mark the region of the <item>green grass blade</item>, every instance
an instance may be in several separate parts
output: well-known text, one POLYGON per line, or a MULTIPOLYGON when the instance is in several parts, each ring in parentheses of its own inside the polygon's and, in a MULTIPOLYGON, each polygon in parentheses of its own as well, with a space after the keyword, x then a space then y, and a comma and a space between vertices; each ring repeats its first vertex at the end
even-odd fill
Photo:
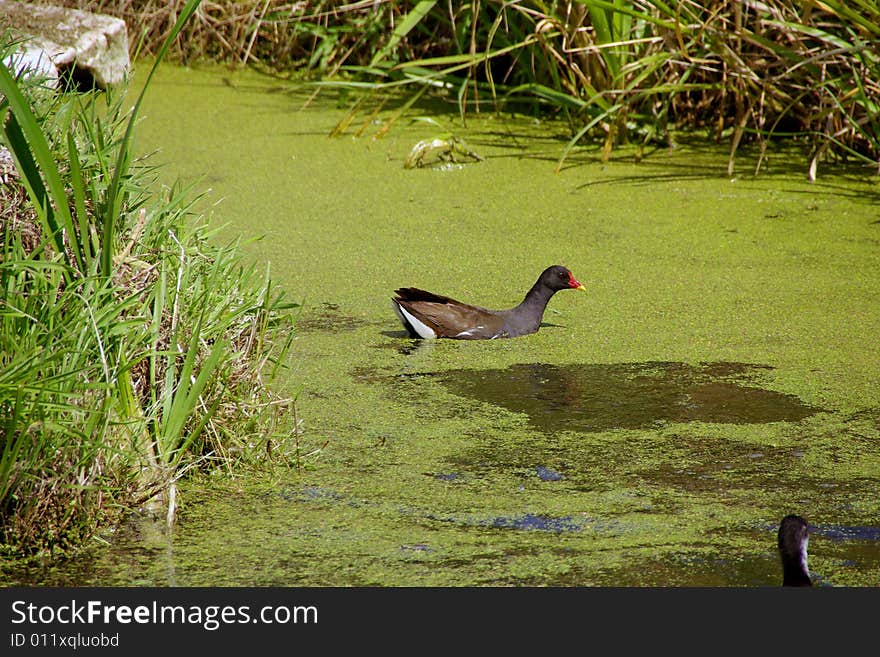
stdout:
POLYGON ((78 252, 72 219, 68 206, 66 190, 47 139, 22 92, 8 68, 0 62, 0 91, 6 96, 12 115, 7 122, 4 132, 10 142, 12 155, 25 177, 29 194, 36 208, 44 210, 51 238, 59 253, 66 253, 59 229, 66 230, 74 253, 78 252), (50 200, 54 202, 54 211, 57 215, 58 223, 53 219, 50 200), (41 173, 46 185, 37 181, 41 173))
POLYGON ((825 0, 822 4, 825 10, 835 14, 840 18, 851 23, 856 24, 864 31, 874 36, 880 36, 880 5, 876 2, 867 2, 860 0, 849 0, 846 2, 840 2, 833 0, 825 0), (864 13, 870 15, 865 15, 853 9, 851 5, 858 5, 864 13))
POLYGON ((90 222, 85 203, 85 192, 81 162, 72 131, 67 133, 67 150, 70 173, 69 178, 73 193, 75 211, 78 223, 79 235, 78 243, 81 247, 75 254, 79 261, 80 269, 83 273, 90 273, 92 257, 90 230, 90 222))
MULTIPOLYGON (((671 31, 676 30, 676 21, 668 21, 647 12, 640 11, 624 5, 620 6, 612 2, 601 0, 577 0, 578 4, 586 5, 591 14, 591 20, 593 8, 598 9, 603 9, 612 13, 617 12, 626 14, 671 31)), ((662 13, 675 20, 676 15, 674 10, 662 3, 658 2, 652 2, 651 4, 660 9, 662 13)), ((682 29, 686 26, 680 25, 682 29)))
POLYGON ((22 460, 21 453, 25 443, 30 442, 31 438, 27 433, 28 419, 21 413, 22 399, 25 390, 19 385, 15 391, 15 398, 11 403, 12 407, 11 412, 2 420, 2 430, 3 434, 2 449, 0 453, 0 500, 6 500, 9 493, 15 486, 15 479, 16 465, 22 460))
POLYGON ((144 85, 134 105, 119 147, 118 157, 111 181, 107 190, 106 203, 104 208, 101 265, 102 276, 109 277, 112 272, 112 259, 114 252, 115 232, 116 220, 121 212, 123 199, 122 184, 123 178, 128 175, 131 154, 130 144, 134 127, 147 90, 160 64, 185 24, 197 9, 202 0, 188 0, 178 17, 174 26, 163 43, 149 72, 144 85))
POLYGON ((370 66, 375 66, 379 63, 385 60, 388 55, 396 48, 399 43, 433 8, 436 4, 436 0, 422 0, 397 24, 388 42, 379 50, 375 54, 371 60, 370 66))
POLYGON ((14 114, 7 119, 3 131, 12 156, 20 172, 29 196, 35 208, 44 224, 43 228, 45 233, 52 241, 57 251, 62 251, 62 245, 59 234, 59 228, 55 219, 52 206, 48 199, 48 194, 24 135, 14 114))
POLYGON ((574 136, 568 143, 564 149, 557 164, 556 170, 557 174, 561 169, 565 160, 571 151, 576 145, 579 140, 591 129, 599 123, 623 108, 623 104, 616 104, 594 118, 581 129, 574 136))

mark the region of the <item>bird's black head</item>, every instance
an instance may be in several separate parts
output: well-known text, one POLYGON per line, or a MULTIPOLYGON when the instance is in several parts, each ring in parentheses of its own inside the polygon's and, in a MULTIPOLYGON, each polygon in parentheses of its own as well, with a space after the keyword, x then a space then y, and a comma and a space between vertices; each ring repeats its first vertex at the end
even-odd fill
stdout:
POLYGON ((559 265, 554 265, 546 269, 542 274, 540 278, 541 283, 547 287, 555 291, 566 289, 574 289, 585 290, 585 286, 578 281, 566 267, 559 265))

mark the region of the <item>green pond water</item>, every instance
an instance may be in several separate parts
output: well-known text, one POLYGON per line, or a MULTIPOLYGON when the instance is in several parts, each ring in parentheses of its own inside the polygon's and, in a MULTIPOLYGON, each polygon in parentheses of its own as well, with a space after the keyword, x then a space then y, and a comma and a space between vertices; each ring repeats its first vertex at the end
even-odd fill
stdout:
POLYGON ((806 182, 804 158, 797 152, 770 153, 769 169, 755 178, 753 156, 742 156, 735 179, 726 177, 726 147, 710 148, 699 141, 647 152, 640 162, 623 150, 605 165, 592 153, 573 153, 560 173, 553 172, 568 135, 564 125, 521 117, 471 116, 463 127, 452 104, 411 108, 377 139, 397 109, 389 102, 374 119, 362 112, 341 137, 327 136, 347 112, 336 91, 325 90, 304 108, 311 93, 253 73, 165 66, 149 91, 138 133, 139 148, 163 164, 162 178, 210 190, 201 204, 225 238, 255 238, 243 248, 303 305, 284 389, 297 395, 307 467, 271 476, 203 477, 183 485, 178 523, 170 536, 148 520, 133 521, 75 557, 12 575, 10 581, 94 585, 478 585, 767 586, 781 583, 774 530, 785 513, 800 513, 812 523, 809 566, 817 583, 838 586, 880 585, 880 185, 866 171, 821 169, 817 183, 806 182), (515 306, 546 265, 565 264, 587 286, 588 294, 561 292, 551 300, 539 333, 509 341, 408 340, 390 306, 395 287, 418 286, 492 308, 515 306), (441 168, 405 169, 404 160, 416 142, 451 130, 485 161, 441 168))

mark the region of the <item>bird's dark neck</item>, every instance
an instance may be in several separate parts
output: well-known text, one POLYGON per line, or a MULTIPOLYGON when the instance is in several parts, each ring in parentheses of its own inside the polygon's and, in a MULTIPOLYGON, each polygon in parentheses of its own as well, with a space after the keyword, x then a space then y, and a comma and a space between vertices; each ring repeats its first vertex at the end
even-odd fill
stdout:
POLYGON ((523 309, 524 312, 535 312, 535 308, 541 316, 553 294, 554 296, 555 291, 537 281, 528 292, 522 302, 517 306, 516 310, 523 309))
POLYGON ((783 564, 783 586, 811 586, 812 584, 810 576, 804 569, 803 565, 798 561, 791 561, 783 564))
POLYGON ((522 302, 517 306, 506 313, 508 315, 507 328, 511 335, 520 335, 535 332, 540 325, 546 306, 555 291, 537 282, 529 291, 522 302))

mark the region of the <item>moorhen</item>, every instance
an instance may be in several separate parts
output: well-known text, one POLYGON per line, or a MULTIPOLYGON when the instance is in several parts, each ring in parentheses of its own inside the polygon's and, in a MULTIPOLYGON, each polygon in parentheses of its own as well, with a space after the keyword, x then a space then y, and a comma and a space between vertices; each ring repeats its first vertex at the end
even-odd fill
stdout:
POLYGON ((537 332, 546 306, 550 299, 557 291, 565 289, 585 290, 584 285, 577 281, 568 269, 559 265, 546 268, 518 306, 507 310, 491 310, 463 303, 453 299, 416 288, 399 288, 393 300, 393 307, 410 336, 414 338, 490 339, 516 337, 537 332))
POLYGON ((808 524, 801 516, 792 514, 784 517, 781 522, 778 532, 778 546, 783 568, 783 586, 813 586, 807 565, 807 548, 809 535, 808 524))

